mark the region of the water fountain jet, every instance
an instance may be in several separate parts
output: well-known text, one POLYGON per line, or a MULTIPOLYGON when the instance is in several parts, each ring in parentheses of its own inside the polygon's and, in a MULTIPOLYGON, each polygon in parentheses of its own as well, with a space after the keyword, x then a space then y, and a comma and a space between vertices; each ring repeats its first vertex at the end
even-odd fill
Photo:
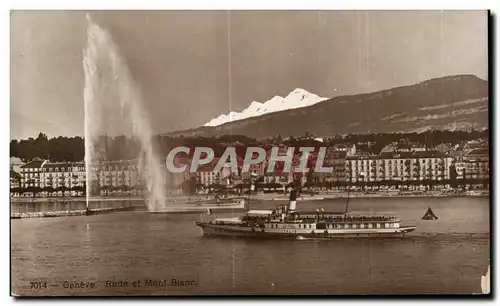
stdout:
POLYGON ((147 206, 150 211, 162 209, 166 200, 162 167, 160 160, 153 148, 152 140, 153 136, 148 119, 146 115, 140 91, 131 74, 124 59, 120 54, 118 48, 107 31, 98 26, 87 13, 87 43, 83 53, 83 66, 85 77, 84 97, 85 117, 85 152, 86 178, 86 203, 88 212, 93 186, 99 178, 98 165, 106 159, 105 155, 101 151, 99 138, 113 134, 122 134, 128 127, 130 131, 130 136, 138 141, 140 148, 137 158, 137 166, 140 179, 147 185, 147 206))

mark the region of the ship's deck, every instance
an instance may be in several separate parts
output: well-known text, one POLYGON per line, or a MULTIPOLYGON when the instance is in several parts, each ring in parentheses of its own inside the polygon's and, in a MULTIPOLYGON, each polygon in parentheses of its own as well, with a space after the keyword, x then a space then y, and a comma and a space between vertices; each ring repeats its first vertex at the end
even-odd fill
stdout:
POLYGON ((325 212, 309 211, 296 211, 290 214, 291 217, 303 220, 328 221, 329 222, 350 222, 385 221, 392 222, 399 221, 399 218, 397 214, 391 213, 350 213, 325 212))

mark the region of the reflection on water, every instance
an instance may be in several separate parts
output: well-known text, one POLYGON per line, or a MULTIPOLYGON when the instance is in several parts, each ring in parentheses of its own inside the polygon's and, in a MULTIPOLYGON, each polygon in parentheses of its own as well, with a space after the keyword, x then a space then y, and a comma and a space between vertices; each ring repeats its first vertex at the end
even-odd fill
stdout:
MULTIPOLYGON (((442 199, 355 199, 349 204, 352 210, 398 211, 405 224, 417 224, 417 230, 407 238, 315 240, 296 241, 219 238, 202 237, 199 229, 193 226, 200 214, 153 214, 146 212, 129 212, 102 215, 59 218, 12 220, 12 292, 23 295, 111 295, 164 294, 305 293, 460 293, 481 292, 480 280, 489 264, 490 245, 489 234, 489 198, 447 198, 442 199), (144 280, 173 280, 195 281, 187 286, 145 287, 144 280), (95 282, 96 288, 70 290, 62 287, 63 281, 95 282), (426 221, 420 219, 429 205, 440 220, 426 221), (41 290, 30 289, 30 283, 36 279, 53 285, 41 290), (128 288, 105 287, 106 281, 128 281, 128 288), (133 288, 132 283, 140 279, 142 286, 133 288)), ((314 209, 322 206, 326 210, 335 205, 343 205, 342 201, 314 201, 299 204, 299 208, 314 209)), ((271 201, 258 204, 254 208, 273 207, 280 203, 271 201)))

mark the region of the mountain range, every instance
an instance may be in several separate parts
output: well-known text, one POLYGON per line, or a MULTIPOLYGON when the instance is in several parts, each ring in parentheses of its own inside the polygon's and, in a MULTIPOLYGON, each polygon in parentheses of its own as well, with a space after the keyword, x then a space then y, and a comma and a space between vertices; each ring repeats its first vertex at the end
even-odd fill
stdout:
POLYGON ((431 129, 460 130, 483 129, 488 127, 488 82, 472 75, 457 75, 432 79, 415 84, 375 92, 324 99, 301 89, 294 90, 286 98, 276 97, 264 103, 255 102, 242 112, 221 116, 212 120, 204 126, 193 129, 168 133, 171 136, 219 136, 227 134, 239 134, 259 138, 273 137, 279 134, 283 136, 302 136, 307 132, 317 136, 332 136, 338 134, 359 133, 406 132, 420 132, 431 129), (232 120, 226 120, 232 116, 232 120))
POLYGON ((311 106, 321 101, 329 99, 320 97, 305 90, 300 88, 296 88, 285 97, 278 96, 278 95, 263 103, 254 101, 245 109, 241 112, 235 112, 233 111, 226 115, 222 114, 206 123, 204 126, 218 126, 226 123, 258 116, 285 110, 311 106))

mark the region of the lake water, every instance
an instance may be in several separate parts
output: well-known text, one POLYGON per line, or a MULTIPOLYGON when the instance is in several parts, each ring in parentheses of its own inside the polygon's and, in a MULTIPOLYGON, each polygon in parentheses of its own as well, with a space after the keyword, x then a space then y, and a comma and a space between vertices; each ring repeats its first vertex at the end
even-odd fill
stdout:
MULTIPOLYGON (((280 294, 405 293, 466 293, 481 292, 480 279, 487 269, 490 257, 489 216, 489 198, 381 198, 375 199, 352 199, 349 205, 350 211, 398 211, 404 224, 417 225, 417 230, 405 238, 367 239, 310 240, 301 241, 203 237, 201 231, 193 223, 200 218, 200 214, 159 214, 137 211, 88 216, 11 220, 12 236, 12 293, 19 295, 159 295, 226 294, 280 294), (440 219, 434 221, 424 221, 420 219, 429 205, 440 219), (68 288, 81 283, 88 288, 68 288), (161 280, 166 280, 169 285, 163 286, 161 280)), ((313 209, 322 207, 326 210, 342 208, 345 203, 339 200, 299 202, 298 208, 313 209)), ((279 202, 267 201, 252 208, 273 208, 279 202)))

